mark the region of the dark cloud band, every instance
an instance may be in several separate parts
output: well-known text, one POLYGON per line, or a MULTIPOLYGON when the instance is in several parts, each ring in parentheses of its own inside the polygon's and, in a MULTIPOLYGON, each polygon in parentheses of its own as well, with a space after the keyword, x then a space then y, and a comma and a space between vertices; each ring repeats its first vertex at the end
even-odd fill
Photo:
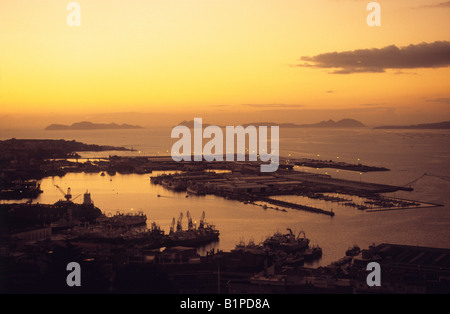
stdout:
POLYGON ((437 41, 433 43, 423 43, 399 48, 394 45, 388 46, 380 49, 376 48, 370 49, 362 49, 351 51, 325 53, 310 57, 304 56, 299 59, 304 63, 295 65, 299 67, 309 67, 334 69, 331 73, 336 74, 365 73, 363 72, 381 73, 388 69, 437 68, 450 66, 450 42, 446 41, 437 41))

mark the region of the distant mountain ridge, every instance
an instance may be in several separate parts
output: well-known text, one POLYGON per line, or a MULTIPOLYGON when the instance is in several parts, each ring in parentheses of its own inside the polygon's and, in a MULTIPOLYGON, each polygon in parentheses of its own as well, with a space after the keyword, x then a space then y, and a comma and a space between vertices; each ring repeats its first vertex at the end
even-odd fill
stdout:
POLYGON ((415 125, 395 126, 380 126, 373 128, 376 129, 450 129, 450 121, 445 121, 443 122, 433 123, 419 124, 415 125))
MULTIPOLYGON (((285 128, 346 128, 365 127, 364 124, 354 119, 342 119, 338 121, 335 121, 331 119, 327 121, 322 121, 317 123, 311 124, 303 124, 285 123, 263 122, 252 123, 246 124, 242 124, 243 128, 251 125, 256 126, 279 126, 285 128)), ((194 128, 194 120, 186 121, 187 120, 180 122, 179 126, 180 125, 186 126, 190 128, 194 128)), ((203 123, 202 126, 205 127, 209 126, 210 124, 203 123)), ((224 126, 218 126, 221 127, 226 127, 224 126)))
POLYGON ((45 130, 49 130, 51 131, 56 130, 60 131, 61 130, 92 130, 115 129, 141 129, 144 127, 134 125, 124 124, 111 123, 107 124, 98 123, 94 123, 87 121, 79 122, 70 125, 56 124, 52 124, 46 127, 45 130))

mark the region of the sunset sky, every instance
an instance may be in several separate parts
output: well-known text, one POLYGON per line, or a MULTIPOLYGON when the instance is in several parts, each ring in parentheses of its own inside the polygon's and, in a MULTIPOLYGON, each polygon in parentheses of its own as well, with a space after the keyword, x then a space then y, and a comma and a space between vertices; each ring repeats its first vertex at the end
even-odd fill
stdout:
POLYGON ((209 117, 218 123, 229 122, 237 113, 251 115, 250 121, 315 122, 331 118, 356 118, 365 123, 414 123, 450 120, 450 0, 401 0, 377 1, 381 6, 381 27, 369 27, 366 22, 368 1, 358 0, 79 0, 81 11, 81 26, 70 27, 66 21, 69 12, 66 7, 70 0, 1 0, 0 6, 0 124, 34 114, 72 122, 67 116, 79 118, 93 117, 102 122, 134 122, 136 115, 162 113, 158 122, 169 121, 171 116, 188 120, 198 117, 209 117))

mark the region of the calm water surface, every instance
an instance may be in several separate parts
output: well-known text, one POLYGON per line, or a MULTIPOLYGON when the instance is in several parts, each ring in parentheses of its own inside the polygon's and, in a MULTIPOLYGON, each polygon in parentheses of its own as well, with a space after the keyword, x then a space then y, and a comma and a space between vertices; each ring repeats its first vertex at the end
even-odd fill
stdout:
MULTIPOLYGON (((348 162, 387 167, 392 171, 364 174, 340 170, 303 168, 298 170, 329 174, 335 177, 399 185, 405 185, 425 173, 430 174, 412 184, 414 192, 396 192, 393 196, 442 204, 442 207, 402 210, 371 213, 340 206, 334 206, 335 217, 293 210, 281 212, 252 205, 248 205, 214 196, 191 196, 186 198, 184 193, 175 193, 150 183, 150 175, 129 175, 101 176, 97 174, 69 174, 63 177, 46 178, 40 183, 44 192, 37 201, 43 203, 53 203, 63 197, 54 185, 58 185, 65 189, 70 186, 75 197, 88 189, 96 206, 108 213, 142 211, 147 215, 149 222, 156 221, 167 233, 173 218, 189 210, 194 220, 199 220, 203 210, 208 221, 215 224, 221 233, 220 242, 214 245, 218 249, 230 250, 241 240, 258 242, 275 232, 291 228, 295 231, 304 230, 311 243, 320 245, 323 250, 323 258, 313 265, 326 265, 344 256, 347 248, 355 244, 365 248, 374 243, 388 242, 392 243, 450 248, 450 209, 449 205, 450 185, 450 131, 435 131, 348 129, 329 130, 319 129, 281 129, 280 134, 280 150, 282 155, 297 158, 304 157, 348 162)), ((30 132, 4 131, 0 135, 2 139, 15 138, 41 138, 75 140, 93 144, 124 146, 137 149, 134 155, 167 155, 173 142, 169 129, 81 131, 52 132, 44 131, 30 132)), ((131 154, 121 152, 84 153, 85 157, 107 156, 111 154, 131 154)), ((82 202, 82 195, 74 201, 82 202)), ((188 226, 185 218, 184 225, 188 226)))

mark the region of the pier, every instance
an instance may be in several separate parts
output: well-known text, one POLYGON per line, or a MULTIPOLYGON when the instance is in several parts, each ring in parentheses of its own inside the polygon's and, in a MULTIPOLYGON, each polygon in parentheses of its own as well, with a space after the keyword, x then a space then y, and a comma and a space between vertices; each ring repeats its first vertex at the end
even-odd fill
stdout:
POLYGON ((266 197, 261 197, 257 200, 269 203, 275 205, 298 210, 301 210, 314 213, 323 214, 331 216, 335 215, 333 211, 329 211, 309 206, 297 204, 295 203, 278 200, 266 197))

